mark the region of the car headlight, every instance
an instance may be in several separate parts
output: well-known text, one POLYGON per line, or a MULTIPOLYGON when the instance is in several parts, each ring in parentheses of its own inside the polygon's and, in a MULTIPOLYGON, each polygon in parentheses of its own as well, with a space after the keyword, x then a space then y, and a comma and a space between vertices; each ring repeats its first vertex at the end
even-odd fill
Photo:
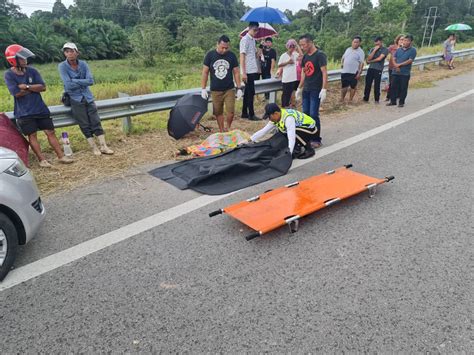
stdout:
POLYGON ((20 159, 17 159, 11 166, 4 171, 4 172, 8 174, 16 177, 20 177, 24 175, 28 172, 28 169, 23 163, 20 159))

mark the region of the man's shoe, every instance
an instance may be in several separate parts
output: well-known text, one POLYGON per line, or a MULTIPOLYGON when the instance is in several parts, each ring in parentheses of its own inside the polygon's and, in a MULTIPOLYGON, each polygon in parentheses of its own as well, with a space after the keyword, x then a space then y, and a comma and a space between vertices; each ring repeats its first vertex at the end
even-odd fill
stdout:
POLYGON ((394 106, 397 104, 395 103, 390 102, 385 105, 387 106, 394 106))
POLYGON ((315 154, 315 150, 312 148, 307 148, 303 153, 297 156, 298 159, 307 159, 314 156, 315 154))
POLYGON ((249 118, 248 114, 243 114, 242 113, 241 118, 245 119, 248 119, 249 118))
POLYGON ((376 102, 375 100, 375 104, 378 104, 381 103, 377 100, 376 102))
POLYGON ((399 104, 398 107, 402 108, 403 106, 404 108, 404 104, 399 104))
POLYGON ((58 161, 62 164, 70 164, 74 162, 74 159, 71 158, 66 156, 62 156, 64 157, 58 159, 58 161))
POLYGON ((53 166, 46 160, 41 160, 39 163, 40 167, 45 168, 50 168, 53 166))
POLYGON ((248 119, 252 121, 256 121, 263 120, 257 116, 253 115, 254 116, 250 116, 248 119))

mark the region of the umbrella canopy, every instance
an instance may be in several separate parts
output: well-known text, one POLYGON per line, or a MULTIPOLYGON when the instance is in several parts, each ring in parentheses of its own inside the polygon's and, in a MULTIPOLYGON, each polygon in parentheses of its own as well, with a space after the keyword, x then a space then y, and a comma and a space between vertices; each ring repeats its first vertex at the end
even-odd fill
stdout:
POLYGON ((291 22, 285 14, 279 10, 275 8, 267 7, 260 7, 249 10, 239 21, 248 22, 258 22, 278 24, 290 24, 291 22))
POLYGON ((472 29, 469 25, 463 24, 452 24, 445 28, 446 31, 457 31, 468 30, 472 30, 472 29))
POLYGON ((194 130, 199 123, 201 119, 207 111, 207 100, 205 100, 198 94, 188 94, 177 100, 175 107, 170 112, 168 123, 168 134, 176 139, 180 139, 186 134, 194 130))
MULTIPOLYGON (((257 33, 254 37, 255 40, 260 40, 269 37, 277 36, 278 34, 276 30, 270 25, 266 23, 259 23, 259 28, 257 33)), ((240 38, 244 37, 247 33, 249 29, 248 26, 247 28, 243 30, 240 34, 240 38)))

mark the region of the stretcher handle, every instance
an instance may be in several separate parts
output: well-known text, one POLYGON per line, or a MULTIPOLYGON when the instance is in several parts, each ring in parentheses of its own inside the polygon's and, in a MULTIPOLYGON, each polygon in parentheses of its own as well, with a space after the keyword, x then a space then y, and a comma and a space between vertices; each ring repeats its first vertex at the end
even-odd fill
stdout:
POLYGON ((209 217, 213 217, 217 215, 221 214, 224 212, 221 210, 218 210, 214 211, 210 213, 209 212, 209 217))
POLYGON ((343 166, 347 169, 349 169, 353 167, 353 164, 348 164, 343 166))
POLYGON ((255 232, 251 234, 250 234, 244 238, 247 239, 245 240, 249 241, 255 238, 260 236, 260 232, 255 232))
POLYGON ((389 176, 385 178, 386 182, 388 182, 393 180, 396 178, 393 176, 389 176))

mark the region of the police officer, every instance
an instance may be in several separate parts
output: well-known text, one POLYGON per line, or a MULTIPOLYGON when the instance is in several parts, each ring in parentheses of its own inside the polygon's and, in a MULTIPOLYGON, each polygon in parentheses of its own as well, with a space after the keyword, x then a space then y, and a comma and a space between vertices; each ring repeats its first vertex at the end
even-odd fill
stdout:
POLYGON ((251 139, 252 143, 258 140, 268 133, 275 129, 288 136, 288 146, 293 158, 306 159, 315 155, 315 152, 310 143, 316 135, 317 129, 315 120, 310 116, 298 111, 291 109, 286 109, 280 108, 276 103, 270 103, 265 106, 265 112, 264 119, 268 118, 269 122, 263 128, 252 135, 251 139))

